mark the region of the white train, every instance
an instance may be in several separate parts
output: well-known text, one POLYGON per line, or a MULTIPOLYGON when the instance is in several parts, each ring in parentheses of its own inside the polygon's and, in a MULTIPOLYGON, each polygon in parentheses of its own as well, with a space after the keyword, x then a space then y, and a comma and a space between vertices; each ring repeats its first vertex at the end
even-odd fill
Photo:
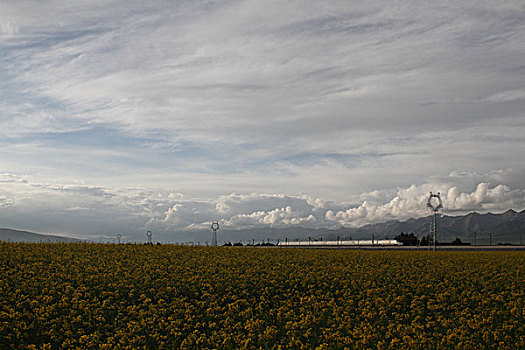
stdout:
POLYGON ((343 240, 321 241, 287 241, 278 243, 279 246, 377 246, 399 246, 403 244, 396 240, 386 239, 381 240, 343 240))

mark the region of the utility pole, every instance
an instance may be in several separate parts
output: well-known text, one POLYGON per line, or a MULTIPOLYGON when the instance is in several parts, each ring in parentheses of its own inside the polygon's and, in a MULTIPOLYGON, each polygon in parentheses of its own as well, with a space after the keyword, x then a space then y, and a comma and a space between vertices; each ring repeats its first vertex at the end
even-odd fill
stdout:
POLYGON ((443 209, 443 204, 440 196, 440 192, 434 195, 431 191, 427 203, 427 207, 432 213, 430 224, 430 230, 429 234, 433 242, 433 250, 436 251, 436 244, 438 229, 438 219, 439 211, 443 209), (438 202, 435 204, 431 203, 434 197, 438 202))
POLYGON ((213 222, 211 226, 212 232, 213 230, 212 242, 212 246, 216 247, 217 245, 217 231, 219 228, 219 223, 217 222, 213 222))
POLYGON ((493 233, 489 232, 489 245, 492 246, 492 234, 493 233))

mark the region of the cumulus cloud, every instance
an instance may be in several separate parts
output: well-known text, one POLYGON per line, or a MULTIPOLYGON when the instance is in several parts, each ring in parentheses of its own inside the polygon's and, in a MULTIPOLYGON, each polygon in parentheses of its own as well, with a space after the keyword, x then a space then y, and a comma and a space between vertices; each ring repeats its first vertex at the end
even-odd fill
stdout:
POLYGON ((15 200, 11 198, 5 197, 7 196, 0 195, 0 207, 4 208, 11 207, 15 205, 15 200))
POLYGON ((470 193, 461 193, 457 187, 452 187, 448 189, 445 198, 448 210, 453 211, 477 211, 500 210, 503 208, 522 208, 525 203, 525 191, 522 189, 511 189, 509 186, 500 184, 492 187, 489 183, 479 183, 474 191, 470 193))
MULTIPOLYGON (((149 220, 146 224, 147 227, 163 231, 194 229, 207 227, 210 220, 214 220, 217 215, 214 209, 214 204, 208 200, 189 199, 184 201, 179 201, 172 205, 170 205, 166 211, 158 213, 149 220)), ((164 202, 167 204, 170 202, 164 202)))
POLYGON ((354 207, 336 212, 328 210, 325 216, 328 221, 336 222, 342 225, 360 226, 371 223, 375 223, 390 220, 405 220, 409 218, 428 215, 426 204, 429 194, 432 190, 436 193, 438 188, 441 192, 441 196, 444 206, 444 213, 450 215, 459 215, 474 211, 481 212, 500 212, 510 209, 522 210, 525 206, 525 189, 512 189, 508 186, 500 184, 494 185, 487 183, 479 183, 473 192, 464 192, 459 188, 451 184, 442 184, 433 184, 413 185, 407 188, 398 190, 396 194, 390 201, 380 204, 373 204, 365 201, 354 207))
POLYGON ((259 193, 245 194, 238 194, 234 193, 226 196, 220 196, 217 202, 216 207, 219 212, 224 215, 241 213, 244 214, 250 214, 256 211, 271 211, 277 208, 285 208, 291 206, 296 210, 309 211, 311 210, 314 203, 310 204, 311 200, 307 198, 288 196, 281 194, 263 194, 259 193))
POLYGON ((416 186, 412 186, 408 189, 404 190, 399 190, 396 196, 386 203, 380 204, 374 204, 370 203, 366 200, 357 206, 348 209, 335 212, 331 210, 326 211, 325 218, 329 221, 336 222, 341 225, 358 227, 366 224, 386 221, 395 219, 402 220, 412 217, 418 217, 425 214, 425 207, 428 196, 428 192, 416 186))
POLYGON ((19 29, 18 27, 13 24, 9 22, 4 22, 6 23, 1 23, 0 28, 0 34, 9 35, 13 35, 18 33, 19 29))
POLYGON ((260 227, 288 227, 292 226, 311 227, 318 221, 314 215, 296 211, 291 206, 287 206, 284 208, 278 208, 268 211, 259 211, 248 214, 237 214, 228 219, 223 221, 226 227, 237 228, 260 227))
POLYGON ((0 173, 0 182, 3 183, 27 183, 28 181, 28 176, 22 176, 14 174, 8 173, 0 173))

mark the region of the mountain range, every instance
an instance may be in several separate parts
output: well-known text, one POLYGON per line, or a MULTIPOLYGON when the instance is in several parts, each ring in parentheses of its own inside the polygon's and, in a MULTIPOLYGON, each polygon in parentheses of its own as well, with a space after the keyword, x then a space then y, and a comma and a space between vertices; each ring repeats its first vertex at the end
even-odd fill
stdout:
MULTIPOLYGON (((511 209, 503 213, 497 214, 491 213, 481 214, 474 212, 461 216, 441 216, 438 220, 439 235, 438 240, 445 242, 459 238, 463 241, 473 243, 475 239, 479 244, 488 244, 492 239, 492 243, 520 243, 520 239, 525 239, 521 236, 525 234, 525 210, 518 212, 511 209)), ((426 236, 429 233, 431 216, 414 219, 410 219, 406 221, 392 221, 371 225, 366 225, 355 230, 355 235, 361 236, 374 234, 380 237, 389 236, 392 238, 402 232, 407 233, 411 232, 420 237, 426 236)))
MULTIPOLYGON (((256 243, 266 239, 274 240, 279 239, 299 240, 311 238, 316 239, 334 240, 338 238, 343 239, 375 239, 393 238, 401 233, 413 233, 420 238, 429 234, 431 216, 417 218, 412 218, 405 221, 393 220, 381 223, 367 225, 357 228, 342 227, 337 229, 309 229, 296 227, 292 228, 276 229, 271 228, 233 231, 224 232, 223 237, 232 241, 245 239, 250 236, 256 243)), ((438 218, 439 235, 437 241, 448 242, 458 238, 465 242, 481 244, 514 243, 514 244, 525 243, 525 210, 518 212, 511 210, 498 214, 491 213, 481 214, 474 212, 461 216, 453 216, 444 215, 438 218)))
MULTIPOLYGON (((412 218, 405 221, 393 220, 381 223, 367 225, 357 228, 343 227, 336 229, 321 228, 313 229, 299 227, 281 228, 256 228, 230 231, 224 230, 218 230, 219 241, 228 242, 259 243, 269 240, 273 242, 277 240, 306 240, 310 237, 317 240, 354 239, 376 239, 393 238, 401 233, 412 233, 421 238, 429 234, 430 216, 418 218, 412 218)), ((452 216, 444 215, 439 218, 438 223, 439 230, 438 241, 443 242, 449 242, 457 238, 469 243, 486 244, 510 243, 517 244, 525 243, 525 210, 518 212, 511 209, 503 213, 496 214, 492 213, 481 214, 474 212, 461 216, 452 216)), ((81 240, 69 237, 46 235, 23 231, 0 228, 0 241, 25 242, 73 242, 81 240)), ((160 241, 175 241, 172 237, 176 237, 177 241, 190 241, 204 243, 211 240, 211 231, 207 230, 197 231, 176 232, 171 236, 166 235, 153 237, 160 241)))

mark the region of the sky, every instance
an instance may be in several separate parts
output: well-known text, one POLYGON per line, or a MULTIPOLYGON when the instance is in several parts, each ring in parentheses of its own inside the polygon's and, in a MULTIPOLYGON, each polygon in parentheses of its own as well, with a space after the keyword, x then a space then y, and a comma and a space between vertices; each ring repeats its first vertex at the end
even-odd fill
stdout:
POLYGON ((89 238, 121 235, 127 239, 145 239, 146 229, 167 241, 178 241, 183 232, 209 228, 212 221, 219 221, 223 230, 269 227, 348 227, 428 215, 425 205, 430 191, 442 193, 445 215, 525 210, 525 2, 521 1, 260 1, 256 0, 220 1, 52 1, 0 0, 0 227, 89 238))

